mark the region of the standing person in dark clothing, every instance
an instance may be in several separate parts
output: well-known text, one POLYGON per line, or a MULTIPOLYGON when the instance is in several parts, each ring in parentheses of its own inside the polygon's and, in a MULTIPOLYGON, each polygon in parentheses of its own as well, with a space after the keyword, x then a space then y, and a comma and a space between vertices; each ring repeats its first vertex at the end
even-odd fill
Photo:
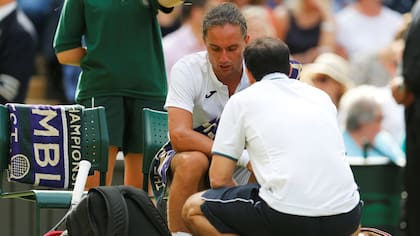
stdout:
MULTIPOLYGON (((36 48, 37 48, 37 57, 42 59, 42 69, 45 69, 45 77, 46 81, 45 94, 44 93, 45 98, 54 103, 66 103, 70 101, 66 99, 63 84, 61 64, 57 60, 52 44, 53 39, 60 13, 60 10, 63 4, 64 0, 44 0, 40 1, 28 0, 16 0, 20 9, 21 9, 33 24, 38 37, 36 48)), ((36 70, 36 74, 40 74, 40 70, 36 70)))
MULTIPOLYGON (((147 1, 129 0, 114 1, 92 0, 68 0, 64 2, 54 41, 54 46, 58 60, 63 64, 80 66, 82 70, 76 92, 76 102, 86 107, 105 106, 107 123, 110 140, 107 180, 107 185, 111 185, 117 153, 122 150, 124 157, 124 184, 141 188, 143 181, 142 174, 143 146, 142 109, 146 107, 154 109, 162 109, 167 91, 167 86, 160 30, 156 16, 159 10, 168 14, 176 4, 181 4, 183 0, 151 0, 147 1), (85 46, 81 45, 84 38, 85 46)), ((88 178, 87 187, 98 185, 98 177, 88 178)))
POLYGON ((420 235, 420 171, 420 108, 420 49, 419 45, 420 39, 420 3, 418 0, 412 10, 412 21, 406 36, 406 42, 403 55, 402 68, 402 81, 394 83, 392 87, 394 97, 398 104, 405 104, 406 139, 406 157, 407 161, 405 173, 405 186, 408 196, 406 204, 407 236, 420 235))
POLYGON ((25 101, 28 87, 29 80, 33 73, 34 67, 34 63, 36 52, 36 34, 33 26, 23 12, 17 9, 17 4, 15 0, 0 0, 0 104, 4 104, 8 102, 15 102, 22 103, 25 101))

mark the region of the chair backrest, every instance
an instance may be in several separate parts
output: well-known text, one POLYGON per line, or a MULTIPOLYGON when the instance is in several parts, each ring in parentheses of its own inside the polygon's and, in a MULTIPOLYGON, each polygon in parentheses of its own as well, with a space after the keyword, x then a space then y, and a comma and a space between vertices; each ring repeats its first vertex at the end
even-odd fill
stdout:
POLYGON ((151 162, 154 156, 157 152, 168 140, 168 117, 167 112, 154 110, 147 108, 143 108, 143 130, 144 134, 143 153, 143 177, 144 175, 143 189, 148 192, 149 177, 149 173, 151 162))
MULTIPOLYGON (((102 107, 97 107, 95 108, 83 108, 81 112, 81 125, 77 126, 69 125, 66 131, 71 139, 74 138, 75 143, 80 143, 80 150, 74 149, 75 151, 71 153, 72 160, 76 160, 74 163, 83 159, 89 160, 92 164, 91 171, 96 170, 101 173, 101 185, 105 185, 108 157, 109 139, 105 113, 105 109, 102 107)), ((12 116, 8 109, 5 105, 0 105, 0 176, 1 180, 9 168, 12 158, 10 154, 11 133, 10 130, 12 116)), ((2 185, 2 181, 0 181, 0 194, 5 192, 2 185)), ((76 166, 70 166, 70 171, 77 171, 78 167, 76 166)), ((21 132, 32 131, 31 129, 19 131, 21 132)), ((80 119, 74 115, 72 119, 80 119)), ((76 176, 72 177, 73 184, 76 176)), ((23 119, 23 122, 32 122, 25 120, 23 119)), ((34 168, 31 164, 29 168, 34 168)), ((73 185, 69 185, 70 190, 73 185)))
POLYGON ((354 174, 355 179, 360 189, 361 197, 364 203, 361 222, 362 226, 382 229, 394 234, 398 234, 401 218, 401 205, 402 200, 401 195, 403 191, 403 167, 400 167, 393 164, 385 164, 383 165, 351 165, 351 168, 354 174))
POLYGON ((82 140, 84 145, 82 146, 83 154, 83 159, 88 159, 91 163, 91 170, 95 170, 100 172, 100 185, 106 185, 106 174, 108 167, 108 160, 109 140, 105 109, 104 107, 95 107, 93 108, 85 108, 83 116, 83 136, 82 140))

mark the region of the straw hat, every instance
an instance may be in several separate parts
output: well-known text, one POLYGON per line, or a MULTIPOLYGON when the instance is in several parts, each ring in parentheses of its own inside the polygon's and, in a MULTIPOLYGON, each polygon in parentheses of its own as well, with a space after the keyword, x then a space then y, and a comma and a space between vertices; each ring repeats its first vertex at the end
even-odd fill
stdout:
POLYGON ((318 56, 313 63, 309 64, 305 67, 305 71, 306 69, 309 77, 315 74, 322 74, 326 75, 330 77, 339 83, 344 85, 346 91, 354 85, 351 79, 350 72, 351 68, 350 64, 347 60, 336 54, 327 52, 329 53, 324 53, 318 56))

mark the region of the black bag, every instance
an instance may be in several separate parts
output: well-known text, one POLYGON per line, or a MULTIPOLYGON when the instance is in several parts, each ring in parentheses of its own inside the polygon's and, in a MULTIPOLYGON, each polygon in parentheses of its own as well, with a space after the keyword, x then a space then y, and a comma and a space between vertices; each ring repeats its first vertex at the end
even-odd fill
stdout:
POLYGON ((166 222, 160 213, 150 199, 147 193, 142 190, 128 186, 103 186, 90 189, 86 197, 84 197, 73 211, 68 216, 66 220, 66 226, 69 236, 142 236, 171 236, 166 222))

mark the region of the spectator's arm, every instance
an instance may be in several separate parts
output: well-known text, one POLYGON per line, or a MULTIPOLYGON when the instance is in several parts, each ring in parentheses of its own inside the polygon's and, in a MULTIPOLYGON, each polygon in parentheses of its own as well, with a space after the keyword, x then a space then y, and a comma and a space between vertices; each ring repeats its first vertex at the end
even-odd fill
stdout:
POLYGON ((280 4, 274 8, 273 11, 274 18, 275 22, 274 26, 276 30, 277 37, 284 41, 285 41, 287 33, 289 29, 290 25, 290 18, 289 13, 287 9, 284 5, 280 4))
POLYGON ((335 30, 336 32, 336 25, 334 17, 332 11, 331 7, 328 1, 316 0, 318 1, 315 1, 321 14, 322 19, 320 36, 318 45, 318 49, 320 54, 326 51, 330 52, 335 50, 336 35, 335 30))
POLYGON ((78 48, 71 49, 60 52, 56 54, 58 61, 62 64, 64 64, 76 66, 80 66, 80 62, 82 58, 86 55, 86 49, 82 47, 78 47, 78 48))

